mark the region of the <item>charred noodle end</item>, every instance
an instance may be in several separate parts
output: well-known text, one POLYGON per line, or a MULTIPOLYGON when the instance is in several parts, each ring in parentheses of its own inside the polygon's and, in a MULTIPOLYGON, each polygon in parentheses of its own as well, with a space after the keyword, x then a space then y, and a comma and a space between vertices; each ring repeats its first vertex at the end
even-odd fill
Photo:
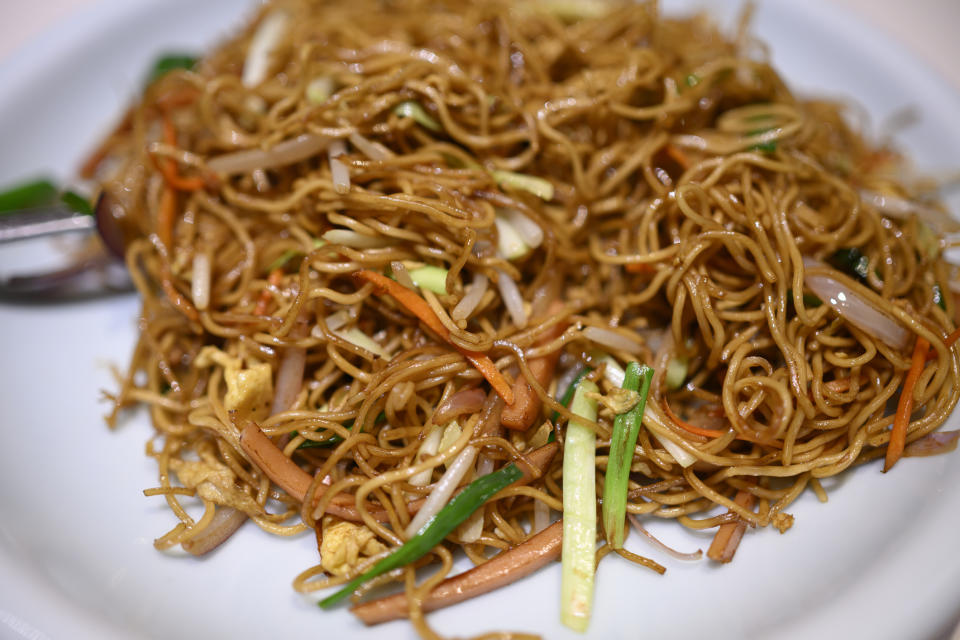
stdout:
MULTIPOLYGON (((453 605, 508 585, 534 572, 560 556, 562 533, 562 521, 557 521, 521 544, 497 555, 485 563, 442 582, 425 598, 422 604, 423 610, 427 612, 453 605)), ((367 602, 353 607, 351 611, 368 626, 407 617, 409 609, 406 593, 400 593, 367 602)))

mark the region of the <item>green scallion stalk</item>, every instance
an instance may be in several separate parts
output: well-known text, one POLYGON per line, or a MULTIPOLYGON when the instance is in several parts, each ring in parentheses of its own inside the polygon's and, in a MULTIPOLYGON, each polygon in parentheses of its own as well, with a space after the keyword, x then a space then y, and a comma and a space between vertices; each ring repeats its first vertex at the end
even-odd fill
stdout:
POLYGON ((405 118, 410 118, 422 126, 434 132, 442 132, 442 127, 438 121, 432 117, 420 103, 412 100, 401 102, 394 107, 394 112, 398 117, 405 118))
POLYGON ((639 403, 630 410, 615 417, 614 422, 605 479, 602 508, 602 514, 607 542, 614 548, 622 548, 625 536, 626 501, 630 468, 649 389, 653 375, 653 368, 632 361, 626 368, 622 389, 639 392, 639 403))
POLYGON ((440 295, 447 295, 446 282, 448 273, 447 269, 431 265, 424 265, 424 266, 408 269, 408 274, 415 285, 421 288, 429 290, 440 295))
POLYGON ((501 170, 496 170, 491 173, 494 180, 499 186, 528 191, 534 195, 546 201, 552 200, 554 196, 554 185, 546 179, 535 176, 509 171, 501 170))
POLYGON ((941 286, 937 282, 933 286, 933 299, 934 303, 938 305, 942 310, 946 311, 946 304, 941 286))
POLYGON ((0 193, 0 213, 33 208, 48 205, 55 201, 59 192, 58 188, 50 180, 42 179, 17 185, 0 193))
MULTIPOLYGON (((586 631, 590 619, 593 599, 597 524, 596 515, 595 455, 596 433, 579 420, 571 420, 567 427, 564 445, 563 472, 563 527, 561 597, 561 622, 569 628, 582 632, 586 631)), ((584 378, 576 387, 571 408, 575 415, 589 421, 595 421, 597 416, 597 401, 588 397, 589 392, 597 393, 597 384, 584 378)))
POLYGON ((384 573, 416 561, 430 551, 495 494, 520 478, 524 474, 512 463, 501 469, 474 480, 462 492, 456 496, 420 529, 411 539, 374 565, 371 569, 353 579, 339 591, 319 602, 321 608, 327 609, 342 601, 365 582, 384 573))
POLYGON ((151 84, 162 76, 171 71, 178 69, 192 69, 198 61, 198 57, 190 54, 179 53, 165 54, 156 60, 150 70, 147 77, 147 84, 151 84))
POLYGON ((679 356, 670 359, 667 365, 665 376, 665 384, 669 390, 676 390, 682 387, 687 377, 688 372, 689 360, 685 357, 679 356))

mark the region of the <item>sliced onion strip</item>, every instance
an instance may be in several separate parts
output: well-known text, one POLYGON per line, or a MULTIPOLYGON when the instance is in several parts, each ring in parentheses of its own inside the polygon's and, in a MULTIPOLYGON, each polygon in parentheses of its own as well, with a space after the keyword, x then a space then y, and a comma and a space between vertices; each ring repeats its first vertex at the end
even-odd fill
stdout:
POLYGON ((501 297, 515 326, 519 329, 523 329, 527 323, 527 315, 522 297, 515 281, 507 274, 503 271, 498 271, 498 277, 497 282, 501 297))
POLYGON ((582 334, 587 338, 595 343, 614 349, 621 350, 633 354, 641 353, 641 344, 637 341, 628 337, 621 333, 610 329, 592 326, 588 326, 583 329, 582 334))
POLYGON ((875 338, 879 339, 895 349, 901 350, 905 348, 911 333, 896 320, 876 307, 852 288, 830 275, 830 269, 810 259, 805 259, 805 284, 809 289, 848 322, 875 338))
POLYGON ((295 163, 311 157, 323 150, 330 142, 329 138, 311 133, 306 133, 293 138, 285 140, 268 149, 247 149, 228 153, 209 159, 206 166, 213 172, 228 174, 248 173, 258 169, 269 169, 295 163))
POLYGON ((466 289, 464 296, 451 312, 451 318, 457 322, 468 319, 476 309, 487 290, 489 281, 485 274, 480 273, 476 275, 471 283, 466 289))

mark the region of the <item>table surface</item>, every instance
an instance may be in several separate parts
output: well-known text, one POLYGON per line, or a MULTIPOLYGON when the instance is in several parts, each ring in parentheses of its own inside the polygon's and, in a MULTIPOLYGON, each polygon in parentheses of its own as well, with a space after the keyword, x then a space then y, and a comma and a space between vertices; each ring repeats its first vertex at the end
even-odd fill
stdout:
MULTIPOLYGON (((960 40, 957 36, 956 27, 960 22, 960 2, 953 0, 911 0, 907 2, 864 0, 828 0, 839 7, 856 15, 908 49, 914 55, 960 91, 960 65, 955 63, 960 57, 960 40)), ((70 18, 72 14, 85 10, 97 4, 99 0, 44 0, 29 2, 14 0, 3 7, 4 19, 0 21, 0 65, 20 47, 56 23, 70 18)), ((950 640, 960 640, 959 625, 950 640)))

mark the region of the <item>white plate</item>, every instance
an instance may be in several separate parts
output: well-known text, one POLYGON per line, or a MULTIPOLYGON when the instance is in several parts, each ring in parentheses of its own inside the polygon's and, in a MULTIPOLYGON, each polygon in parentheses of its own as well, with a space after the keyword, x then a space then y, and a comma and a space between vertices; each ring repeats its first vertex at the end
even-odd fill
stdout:
MULTIPOLYGON (((249 525, 214 556, 202 560, 155 552, 151 541, 175 523, 160 499, 143 497, 141 490, 156 483, 154 465, 141 454, 150 430, 145 414, 132 416, 113 434, 103 425, 99 390, 112 387, 107 363, 124 364, 133 341, 137 300, 125 298, 60 306, 0 306, 0 398, 4 410, 0 435, 0 636, 38 638, 314 638, 318 637, 409 638, 415 635, 405 622, 366 630, 345 611, 323 612, 289 588, 294 574, 317 560, 312 536, 277 541, 249 525)), ((922 460, 907 459, 885 477, 875 463, 827 483, 831 502, 822 506, 807 494, 791 509, 797 524, 784 536, 768 530, 749 534, 731 566, 672 561, 632 537, 628 546, 663 561, 669 572, 662 578, 612 557, 601 565, 590 637, 603 638, 800 638, 869 637, 875 640, 940 637, 960 612, 960 556, 955 552, 960 509, 960 453, 922 460)), ((0 185, 44 169, 66 178, 140 85, 144 68, 157 52, 175 49, 198 50, 237 23, 247 8, 232 1, 151 0, 134 3, 115 1, 73 18, 12 58, 0 72, 0 185)), ((769 2, 758 13, 755 31, 773 45, 774 58, 794 87, 804 92, 849 96, 866 105, 878 120, 908 105, 918 106, 922 121, 899 139, 925 170, 955 168, 960 139, 960 99, 901 50, 842 12, 818 3, 769 2)), ((552 566, 519 584, 490 596, 429 616, 440 633, 461 635, 503 629, 539 632, 550 638, 575 638, 557 623, 559 566, 552 566)), ((659 530, 685 549, 709 544, 666 522, 659 530)), ((0 271, 10 273, 30 251, 0 251, 0 271)))

